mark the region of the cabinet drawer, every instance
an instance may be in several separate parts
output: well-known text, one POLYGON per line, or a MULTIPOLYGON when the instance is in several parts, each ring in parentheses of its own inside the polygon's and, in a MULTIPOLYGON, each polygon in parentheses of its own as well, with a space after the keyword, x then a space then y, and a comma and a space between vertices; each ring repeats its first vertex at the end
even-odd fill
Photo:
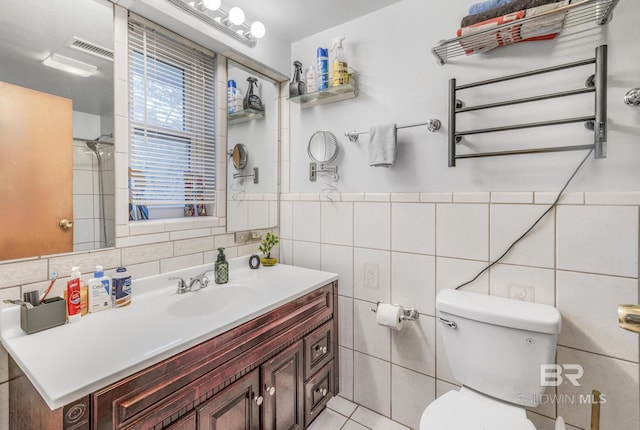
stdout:
POLYGON ((309 425, 325 407, 327 403, 334 393, 334 374, 333 361, 330 361, 311 378, 305 384, 305 427, 309 425))
POLYGON ((332 359, 334 355, 334 345, 333 338, 334 334, 333 327, 333 321, 329 321, 318 328, 304 338, 305 360, 305 379, 309 378, 313 374, 332 359))

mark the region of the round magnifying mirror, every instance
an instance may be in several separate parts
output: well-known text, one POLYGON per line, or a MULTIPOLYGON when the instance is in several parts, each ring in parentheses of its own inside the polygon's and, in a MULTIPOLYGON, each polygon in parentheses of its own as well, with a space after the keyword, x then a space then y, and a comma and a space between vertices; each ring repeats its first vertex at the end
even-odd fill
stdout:
POLYGON ((316 131, 311 137, 308 144, 308 153, 310 158, 314 161, 320 163, 329 163, 335 160, 338 154, 338 142, 336 136, 332 133, 328 131, 316 131))
POLYGON ((247 165, 248 156, 248 152, 246 147, 243 143, 239 143, 234 146, 232 153, 232 158, 235 169, 240 171, 245 169, 247 165))

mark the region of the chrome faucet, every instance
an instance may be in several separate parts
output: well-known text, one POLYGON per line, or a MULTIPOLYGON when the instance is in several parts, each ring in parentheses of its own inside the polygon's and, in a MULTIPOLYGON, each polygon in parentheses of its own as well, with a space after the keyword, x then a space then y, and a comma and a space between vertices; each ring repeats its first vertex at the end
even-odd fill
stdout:
POLYGON ((178 280, 177 294, 182 294, 186 292, 199 290, 199 289, 207 287, 210 281, 206 274, 214 269, 208 269, 194 277, 191 277, 188 283, 181 277, 171 277, 167 280, 178 280), (194 286, 199 283, 199 287, 194 290, 194 286))

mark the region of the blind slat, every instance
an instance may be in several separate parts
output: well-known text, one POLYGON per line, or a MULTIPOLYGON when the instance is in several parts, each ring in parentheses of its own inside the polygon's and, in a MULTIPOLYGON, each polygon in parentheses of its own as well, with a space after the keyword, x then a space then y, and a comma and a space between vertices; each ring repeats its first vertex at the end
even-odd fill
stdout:
POLYGON ((137 205, 196 204, 215 204, 215 152, 215 64, 212 56, 196 49, 190 43, 181 44, 175 38, 143 23, 129 19, 129 81, 130 95, 129 108, 130 120, 129 131, 130 203, 137 205))

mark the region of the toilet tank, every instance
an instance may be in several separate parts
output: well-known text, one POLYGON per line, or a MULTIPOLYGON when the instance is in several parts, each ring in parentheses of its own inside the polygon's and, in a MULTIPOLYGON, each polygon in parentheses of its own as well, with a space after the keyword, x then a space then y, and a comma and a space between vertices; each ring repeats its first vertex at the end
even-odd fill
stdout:
POLYGON ((485 394, 511 403, 532 407, 538 406, 541 394, 548 388, 541 383, 541 364, 555 364, 556 340, 561 328, 561 315, 553 306, 455 290, 443 290, 437 295, 436 306, 442 327, 440 331, 447 356, 454 376, 461 384, 485 394))

